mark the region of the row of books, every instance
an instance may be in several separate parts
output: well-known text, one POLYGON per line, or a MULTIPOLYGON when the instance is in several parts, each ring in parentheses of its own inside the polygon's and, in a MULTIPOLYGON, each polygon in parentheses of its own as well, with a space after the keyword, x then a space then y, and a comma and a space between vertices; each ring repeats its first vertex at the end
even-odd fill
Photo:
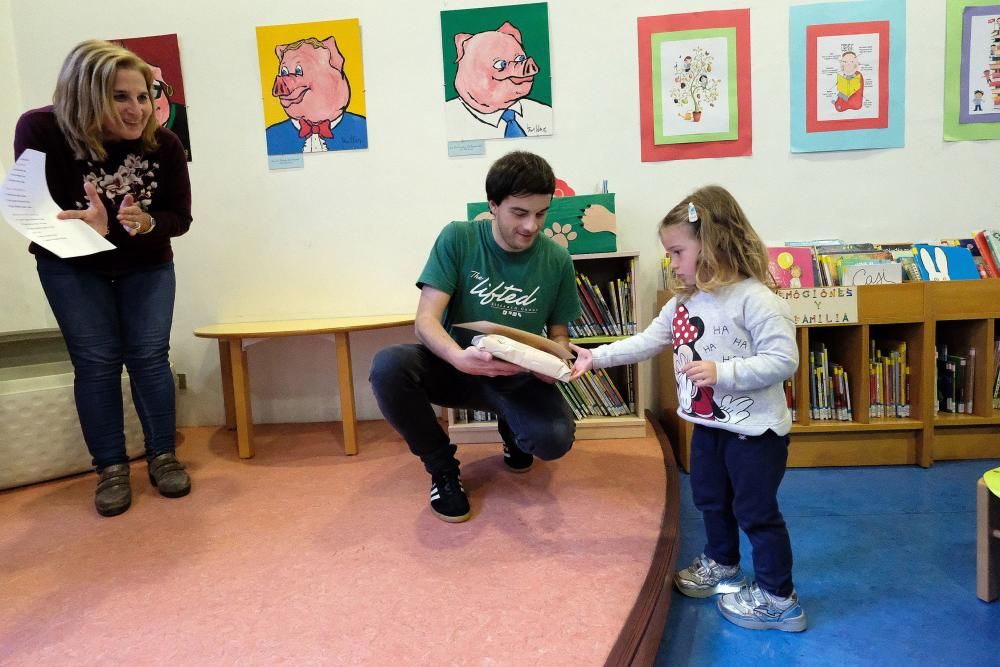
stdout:
POLYGON ((787 242, 785 246, 768 247, 770 274, 779 288, 851 285, 886 284, 922 280, 965 280, 1000 277, 1000 229, 978 230, 972 237, 943 239, 938 244, 916 243, 848 243, 838 240, 787 242))
POLYGON ((850 394, 850 387, 848 374, 841 365, 830 361, 828 351, 824 343, 818 342, 810 345, 809 360, 810 392, 810 418, 814 420, 828 420, 849 421, 853 420, 853 410, 850 394))
POLYGON ((937 412, 972 414, 974 410, 974 382, 976 351, 974 347, 968 348, 966 355, 950 354, 947 344, 938 344, 935 349, 936 388, 937 398, 937 412))
MULTIPOLYGON (((573 413, 575 418, 579 420, 589 416, 623 416, 635 414, 635 398, 633 366, 627 366, 622 369, 625 375, 624 387, 625 391, 621 392, 605 368, 588 372, 576 380, 568 383, 560 382, 556 384, 573 413)), ((482 410, 466 409, 456 409, 454 417, 457 423, 472 423, 495 422, 497 417, 494 413, 482 410)))
POLYGON ((880 341, 872 339, 870 343, 869 370, 869 387, 870 397, 869 416, 873 418, 882 418, 889 417, 906 418, 911 416, 910 401, 910 367, 908 363, 906 342, 884 339, 880 341))
POLYGON ((583 311, 581 317, 569 325, 570 336, 575 338, 605 336, 628 336, 636 333, 636 310, 632 277, 634 273, 634 257, 625 278, 608 281, 603 287, 591 281, 587 275, 577 271, 576 281, 583 311))
POLYGON ((569 383, 558 382, 557 386, 578 420, 588 416, 622 416, 635 414, 634 381, 632 374, 633 366, 625 366, 625 394, 621 393, 605 369, 589 371, 579 378, 569 383))
POLYGON ((485 410, 463 409, 456 409, 454 415, 455 423, 475 423, 494 422, 498 419, 496 414, 485 410))

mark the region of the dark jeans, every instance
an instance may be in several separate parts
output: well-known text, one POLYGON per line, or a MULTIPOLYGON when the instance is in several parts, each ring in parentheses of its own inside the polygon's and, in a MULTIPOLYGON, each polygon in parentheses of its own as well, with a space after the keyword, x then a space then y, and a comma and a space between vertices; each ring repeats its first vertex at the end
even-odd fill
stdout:
POLYGON ((774 594, 786 597, 793 591, 792 574, 792 551, 788 532, 777 502, 777 491, 784 474, 788 452, 789 436, 779 436, 770 430, 759 436, 744 436, 717 428, 695 425, 693 430, 691 461, 691 484, 694 504, 702 512, 707 541, 703 553, 722 565, 736 565, 740 562, 739 528, 745 532, 751 544, 755 577, 760 587, 774 594))
POLYGON ((569 451, 574 440, 575 424, 573 416, 557 388, 526 373, 513 376, 492 378, 462 373, 421 344, 391 346, 378 352, 373 360, 370 377, 373 390, 383 416, 398 431, 431 474, 457 469, 456 448, 439 422, 432 404, 448 407, 486 410, 499 415, 499 431, 505 443, 545 460, 557 459, 569 451))
POLYGON ((120 274, 80 270, 61 260, 37 257, 37 267, 41 283, 63 335, 75 370, 74 387, 76 405, 84 438, 97 469, 128 461, 125 444, 121 376, 123 364, 128 370, 133 400, 144 431, 147 458, 175 450, 175 389, 168 359, 169 341, 175 294, 175 278, 173 262, 120 274))

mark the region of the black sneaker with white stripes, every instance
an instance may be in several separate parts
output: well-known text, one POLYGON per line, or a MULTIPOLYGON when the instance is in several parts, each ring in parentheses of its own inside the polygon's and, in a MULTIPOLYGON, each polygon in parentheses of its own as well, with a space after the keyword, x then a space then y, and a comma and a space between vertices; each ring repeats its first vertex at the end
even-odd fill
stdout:
POLYGON ((458 470, 454 470, 432 475, 432 485, 430 491, 430 502, 433 512, 442 520, 453 523, 463 522, 469 519, 471 515, 470 506, 468 499, 461 482, 458 470))
POLYGON ((524 473, 532 468, 534 457, 532 454, 524 452, 515 446, 504 443, 503 448, 504 463, 509 470, 516 473, 524 473))

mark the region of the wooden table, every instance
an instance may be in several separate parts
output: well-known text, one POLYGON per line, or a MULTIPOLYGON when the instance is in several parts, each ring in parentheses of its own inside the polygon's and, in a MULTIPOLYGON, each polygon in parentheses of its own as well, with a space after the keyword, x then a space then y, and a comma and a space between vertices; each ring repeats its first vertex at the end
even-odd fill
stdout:
POLYGON ((295 320, 218 324, 197 328, 193 334, 198 337, 218 339, 224 403, 227 427, 236 429, 239 457, 253 458, 253 426, 247 353, 247 348, 254 343, 264 339, 296 336, 333 335, 335 339, 345 451, 348 456, 357 454, 356 420, 350 351, 350 333, 354 332, 410 325, 414 323, 414 315, 385 315, 379 316, 344 317, 325 319, 295 320))

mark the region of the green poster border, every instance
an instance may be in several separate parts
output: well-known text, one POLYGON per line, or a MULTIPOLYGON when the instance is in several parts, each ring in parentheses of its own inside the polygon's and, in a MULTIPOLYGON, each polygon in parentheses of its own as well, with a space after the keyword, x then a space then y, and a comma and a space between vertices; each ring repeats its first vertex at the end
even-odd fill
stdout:
POLYGON ((944 96, 944 123, 943 132, 945 141, 989 140, 1000 139, 1000 123, 960 123, 960 98, 961 55, 963 28, 963 15, 965 7, 976 7, 1000 4, 1000 0, 947 0, 946 11, 946 46, 944 96))
POLYGON ((725 27, 655 33, 651 34, 651 63, 652 67, 653 117, 654 145, 662 145, 734 140, 738 139, 739 126, 737 78, 736 27, 725 27), (728 81, 729 123, 731 129, 727 132, 722 132, 668 136, 661 134, 662 109, 661 72, 659 50, 664 42, 687 40, 708 37, 724 37, 727 41, 729 74, 728 81))

